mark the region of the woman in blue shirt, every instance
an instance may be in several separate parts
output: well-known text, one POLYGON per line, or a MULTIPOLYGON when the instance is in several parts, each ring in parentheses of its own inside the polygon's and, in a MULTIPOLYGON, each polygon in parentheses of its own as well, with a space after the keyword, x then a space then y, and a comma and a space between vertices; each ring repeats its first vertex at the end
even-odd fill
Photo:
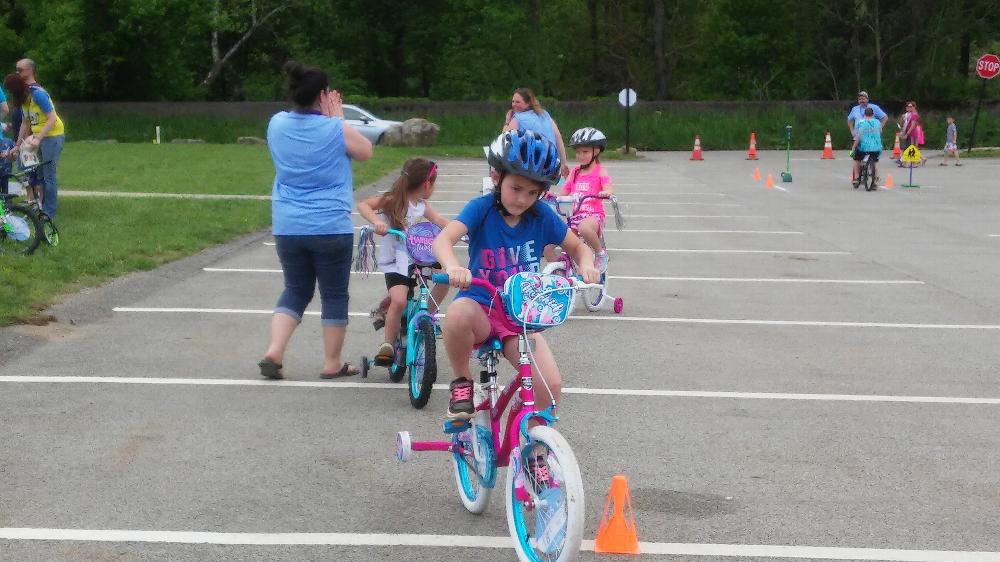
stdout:
POLYGON ((536 131, 557 147, 559 157, 561 162, 560 175, 565 178, 569 174, 564 143, 557 125, 548 112, 544 110, 531 89, 522 87, 517 89, 512 95, 511 108, 507 113, 503 132, 520 129, 536 131))
POLYGON ((276 171, 272 192, 272 228, 284 276, 285 289, 279 298, 272 317, 270 345, 259 365, 262 377, 283 379, 282 360, 288 343, 318 285, 322 304, 324 363, 320 378, 334 378, 356 374, 358 369, 340 359, 348 320, 348 286, 353 244, 353 188, 351 160, 369 160, 373 153, 371 143, 344 121, 341 95, 329 89, 327 74, 319 69, 290 62, 286 66, 289 94, 295 106, 294 110, 273 115, 268 127, 267 142, 276 171))

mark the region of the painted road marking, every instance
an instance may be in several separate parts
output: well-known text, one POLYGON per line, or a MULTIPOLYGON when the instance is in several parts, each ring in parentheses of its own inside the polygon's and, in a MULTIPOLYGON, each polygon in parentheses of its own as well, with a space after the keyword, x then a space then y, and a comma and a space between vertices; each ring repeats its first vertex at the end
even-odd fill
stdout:
MULTIPOLYGON (((56 529, 36 528, 0 528, 0 538, 11 540, 162 543, 187 544, 317 546, 351 546, 364 547, 407 546, 449 548, 479 548, 512 549, 512 539, 508 536, 483 536, 367 533, 243 533, 125 530, 56 529)), ((640 542, 640 549, 644 554, 754 558, 780 558, 901 561, 908 562, 980 562, 1000 560, 1000 552, 919 550, 779 545, 761 545, 640 542)), ((585 539, 580 548, 584 551, 593 551, 595 542, 585 539)))
POLYGON ((616 252, 641 252, 664 253, 715 253, 738 254, 777 254, 800 255, 851 255, 851 252, 839 251, 794 251, 772 250, 747 250, 725 249, 654 249, 632 248, 610 248, 609 253, 613 255, 616 252))
MULTIPOLYGON (((572 394, 602 396, 621 396, 681 398, 734 399, 810 401, 900 403, 964 404, 976 405, 1000 405, 1000 398, 929 396, 908 396, 845 394, 746 392, 728 391, 701 391, 603 388, 571 388, 563 388, 564 393, 572 394)), ((406 387, 406 383, 338 381, 334 382, 316 381, 250 379, 216 379, 149 377, 65 376, 22 376, 0 376, 0 383, 90 384, 121 384, 144 385, 266 387, 311 388, 351 388, 355 389, 396 390, 406 387)), ((448 390, 448 384, 435 384, 433 389, 448 390)))
MULTIPOLYGON (((875 280, 853 279, 819 279, 797 278, 738 278, 716 277, 669 277, 647 276, 609 276, 610 279, 621 280, 700 282, 785 283, 843 284, 886 285, 924 285, 924 281, 912 280, 875 280)), ((282 269, 250 268, 218 268, 206 267, 202 269, 207 272, 234 273, 257 273, 278 274, 282 273, 282 269)), ((351 271, 352 275, 365 275, 365 273, 351 271)), ((380 275, 384 273, 375 271, 367 274, 374 275, 380 275)))
MULTIPOLYGON (((857 322, 841 321, 804 321, 782 320, 689 318, 663 317, 609 316, 570 316, 571 320, 626 322, 672 323, 681 324, 715 324, 781 326, 875 328, 908 329, 984 330, 1000 330, 1000 325, 982 324, 943 324, 909 323, 857 322)), ((273 314, 273 309, 239 309, 164 307, 114 307, 113 312, 152 313, 212 313, 235 314, 273 314)), ((348 312, 349 316, 366 317, 370 316, 370 312, 348 312)), ((306 311, 304 315, 319 316, 319 311, 306 311)))

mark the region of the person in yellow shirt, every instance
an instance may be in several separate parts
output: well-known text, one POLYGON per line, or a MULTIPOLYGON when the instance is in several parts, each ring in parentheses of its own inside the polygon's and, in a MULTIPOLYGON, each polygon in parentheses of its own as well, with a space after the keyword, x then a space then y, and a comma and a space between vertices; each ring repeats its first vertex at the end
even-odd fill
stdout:
POLYGON ((36 64, 30 59, 22 59, 16 63, 16 72, 28 86, 30 92, 22 112, 27 118, 23 120, 17 143, 17 148, 39 149, 39 160, 41 164, 38 169, 43 186, 43 210, 50 218, 55 218, 57 206, 57 166, 64 144, 64 124, 57 114, 49 94, 35 80, 36 64))

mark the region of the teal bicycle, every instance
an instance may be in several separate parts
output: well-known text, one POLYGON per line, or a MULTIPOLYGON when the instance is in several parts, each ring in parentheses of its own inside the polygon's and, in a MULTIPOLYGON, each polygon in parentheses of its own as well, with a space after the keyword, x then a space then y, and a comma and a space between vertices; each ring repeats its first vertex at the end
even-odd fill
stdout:
MULTIPOLYGON (((16 206, 29 210, 34 217, 41 232, 39 240, 44 240, 51 246, 59 246, 60 238, 59 231, 51 217, 44 212, 40 200, 36 197, 35 199, 16 206)), ((0 174, 0 179, 8 180, 8 187, 19 187, 23 190, 32 189, 39 185, 37 178, 37 169, 40 164, 22 168, 17 172, 0 174)), ((23 253, 28 254, 33 253, 38 246, 37 242, 29 251, 23 253)), ((14 197, 9 195, 4 195, 9 201, 13 201, 14 197)))
MULTIPOLYGON (((395 236, 404 241, 412 262, 408 272, 414 284, 401 320, 400 332, 393 345, 395 352, 391 361, 383 362, 362 355, 359 364, 362 378, 367 378, 369 372, 374 366, 387 367, 391 381, 400 382, 409 372, 408 391, 410 403, 414 408, 421 409, 427 404, 437 375, 436 352, 436 340, 441 331, 437 314, 429 313, 430 292, 428 281, 434 273, 432 267, 436 261, 431 250, 431 245, 441 228, 429 222, 417 222, 405 232, 389 228, 387 235, 395 236)), ((374 269, 373 252, 374 241, 372 228, 366 225, 361 229, 355 266, 356 272, 369 273, 374 269)))

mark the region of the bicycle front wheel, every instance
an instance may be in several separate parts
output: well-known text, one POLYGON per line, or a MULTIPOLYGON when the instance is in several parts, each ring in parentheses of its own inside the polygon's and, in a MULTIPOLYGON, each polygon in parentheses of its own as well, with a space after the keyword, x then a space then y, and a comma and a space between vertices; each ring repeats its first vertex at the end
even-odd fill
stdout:
POLYGON ((526 562, 550 561, 563 562, 573 559, 579 551, 582 541, 585 509, 582 479, 577 461, 568 443, 555 429, 547 426, 537 426, 528 431, 530 440, 516 451, 507 470, 505 499, 508 524, 519 560, 526 562))
POLYGON ((870 161, 866 165, 866 181, 867 179, 866 188, 867 191, 872 191, 878 188, 874 171, 874 162, 870 161))
POLYGON ((30 255, 36 250, 42 239, 42 228, 37 216, 31 209, 18 205, 13 205, 8 208, 8 214, 2 218, 0 224, 0 253, 30 255))
POLYGON ((469 512, 477 515, 484 512, 488 504, 491 492, 496 480, 496 460, 489 415, 484 411, 479 411, 470 422, 470 429, 455 436, 456 443, 461 445, 461 451, 456 447, 452 459, 458 492, 462 503, 469 512))
POLYGON ((436 343, 434 326, 430 318, 424 317, 419 320, 414 344, 415 348, 415 358, 413 364, 409 366, 409 397, 411 405, 417 409, 423 408, 427 403, 430 397, 432 387, 436 379, 436 343))

